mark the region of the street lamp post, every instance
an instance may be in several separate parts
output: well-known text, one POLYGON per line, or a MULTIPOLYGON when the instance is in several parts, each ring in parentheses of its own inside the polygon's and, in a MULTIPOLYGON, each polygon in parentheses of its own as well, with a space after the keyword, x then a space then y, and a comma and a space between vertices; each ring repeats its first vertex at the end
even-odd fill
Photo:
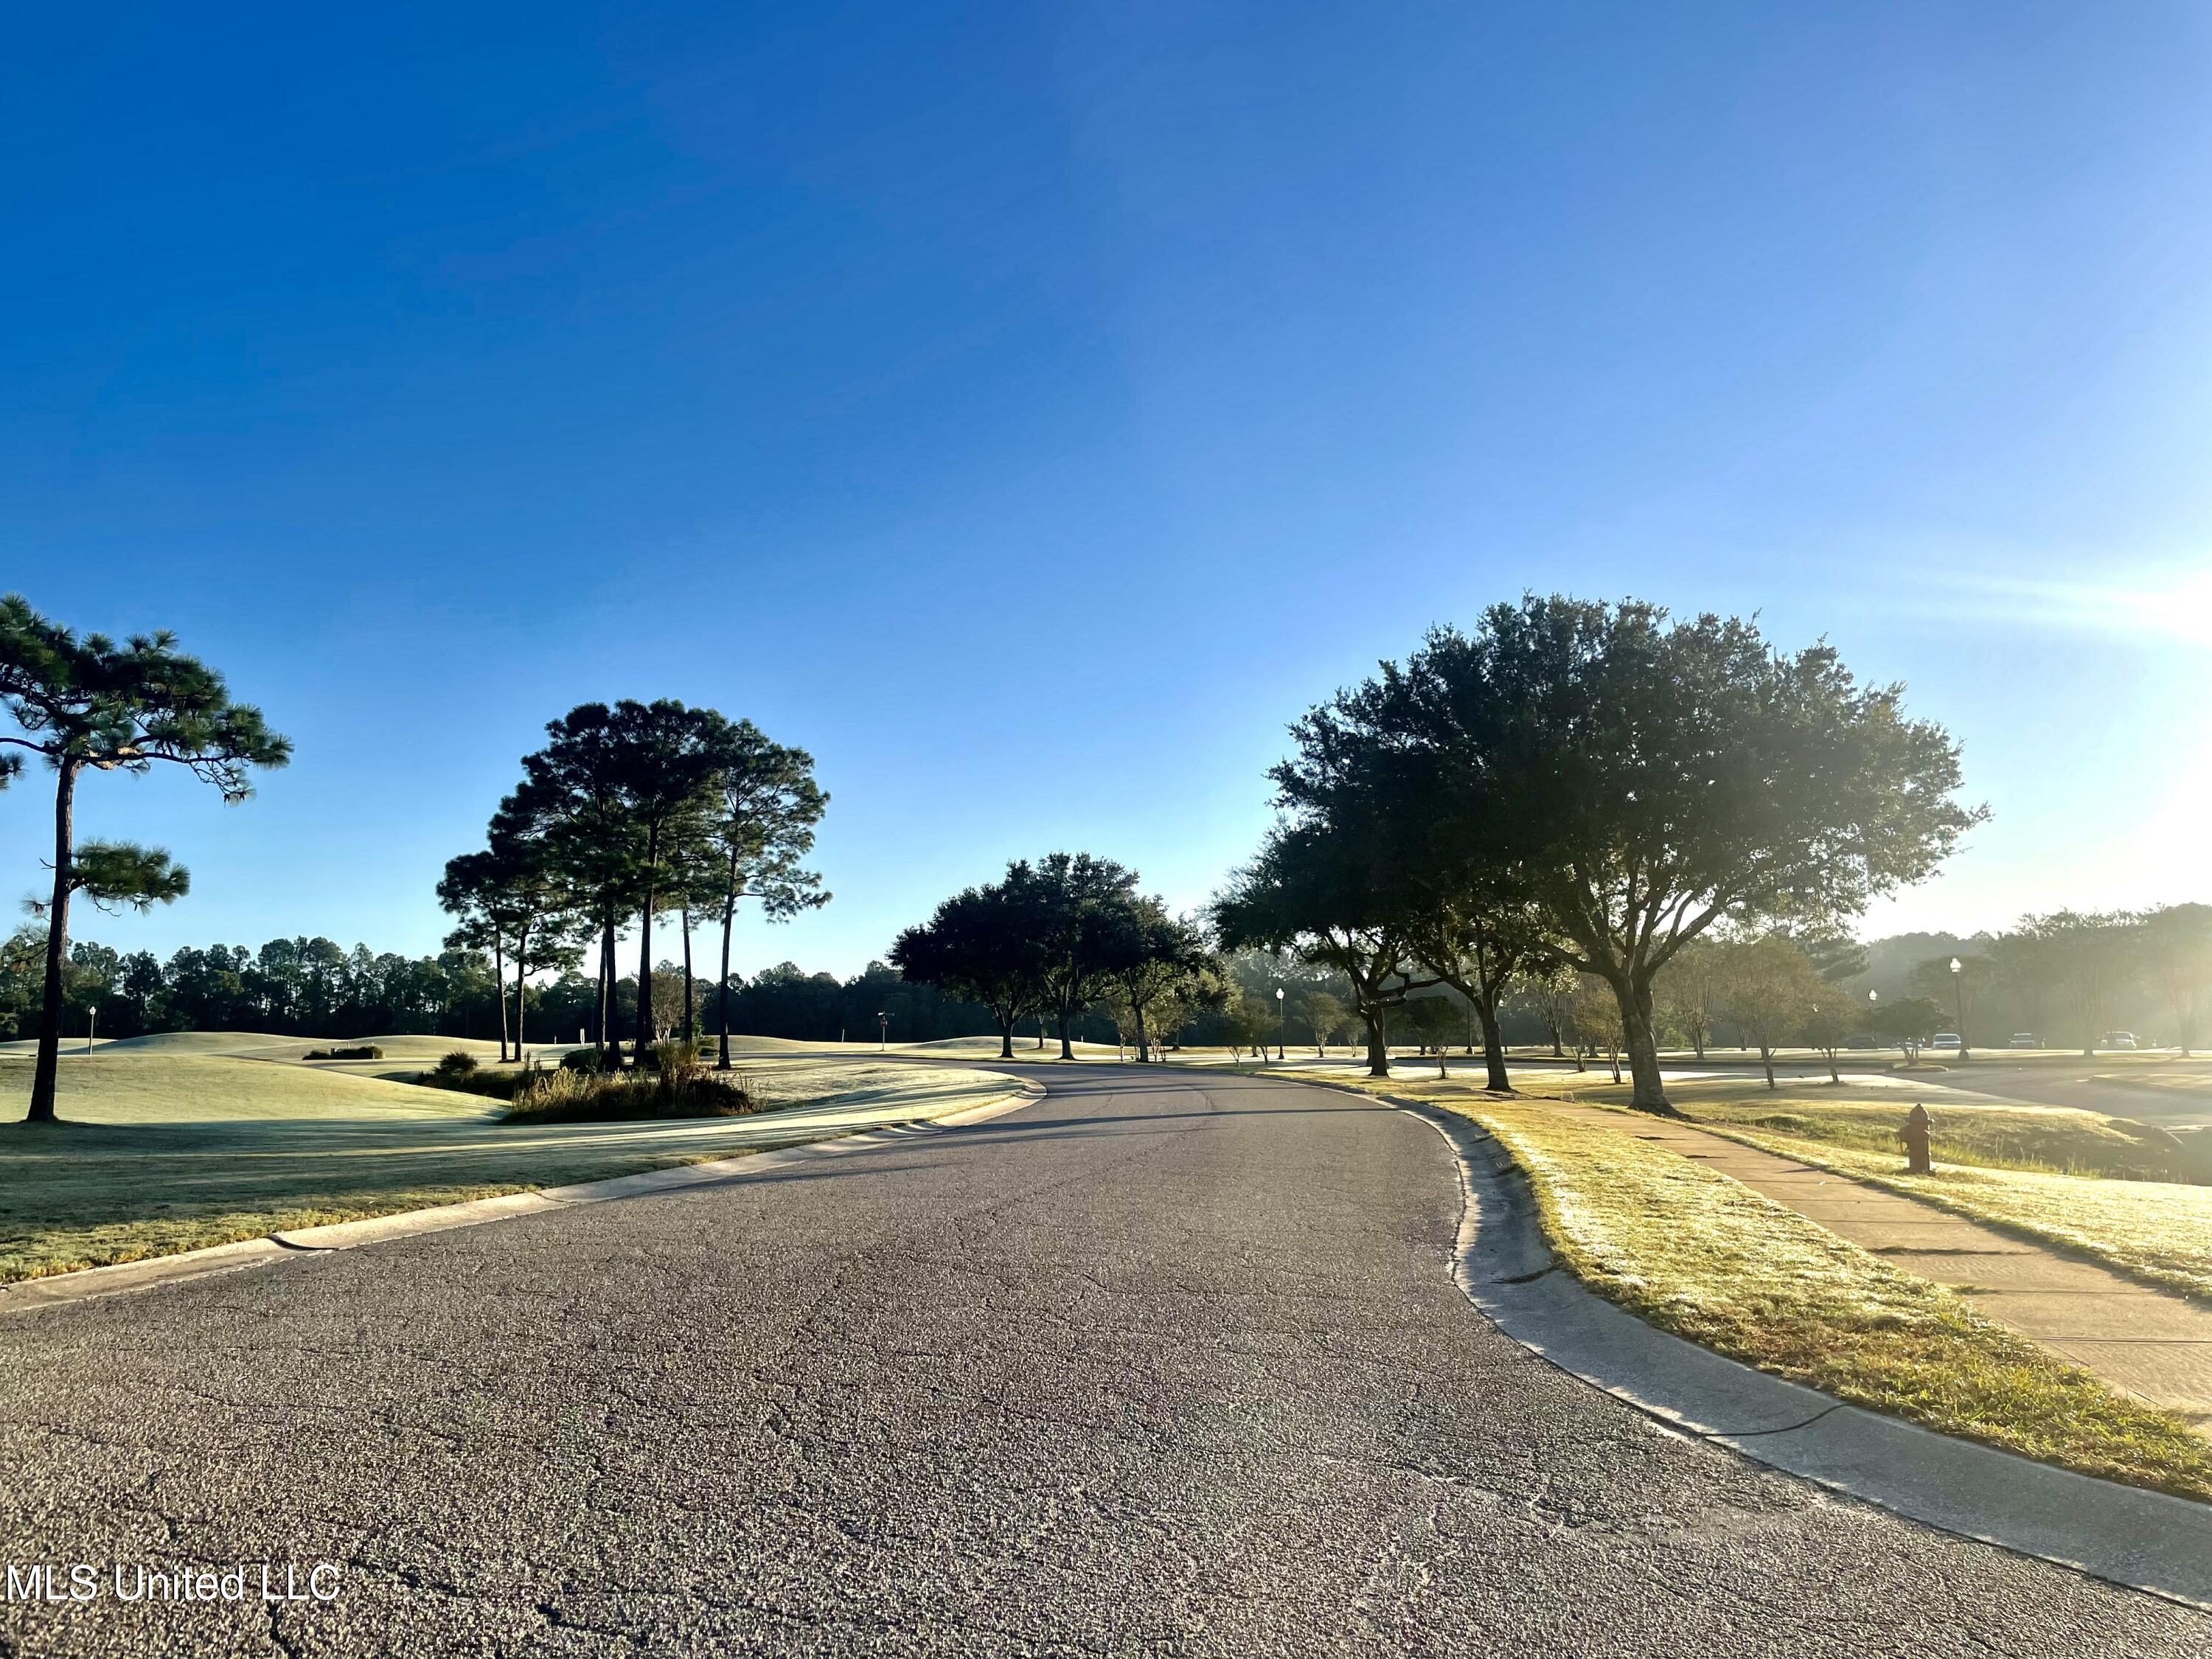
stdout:
POLYGON ((888 1013, 880 1010, 877 1016, 879 1024, 879 1051, 887 1051, 887 1041, 888 1013))
POLYGON ((1873 1019, 1878 1000, 1878 990, 1870 988, 1868 994, 1869 1025, 1869 1046, 1879 1050, 1880 1040, 1873 1027, 1873 1019))
POLYGON ((1957 1054, 1961 1061, 1969 1058, 1963 1011, 1963 968, 1960 959, 1954 956, 1949 963, 1949 970, 1953 977, 1954 990, 1954 1009, 1958 1021, 1959 1044, 1957 1054))
POLYGON ((1285 1042, 1286 1033, 1285 991, 1279 984, 1274 988, 1279 1007, 1278 1060, 1286 1059, 1285 1042))

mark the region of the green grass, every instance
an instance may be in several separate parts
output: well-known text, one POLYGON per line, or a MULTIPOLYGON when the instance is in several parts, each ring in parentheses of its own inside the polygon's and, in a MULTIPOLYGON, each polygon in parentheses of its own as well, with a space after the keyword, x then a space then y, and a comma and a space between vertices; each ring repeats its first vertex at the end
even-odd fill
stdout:
MULTIPOLYGON (((1408 1079, 1365 1086, 1372 1092, 1428 1100, 1472 1118, 1496 1134, 1532 1182, 1546 1237, 1572 1273, 1595 1291, 1660 1328, 1853 1403, 2094 1475, 2203 1499, 2212 1498, 2212 1444, 2177 1416, 2142 1405, 2008 1328, 1980 1316, 1960 1294, 1899 1269, 1732 1179, 1633 1136, 1572 1122, 1547 1111, 1543 1101, 1495 1098, 1463 1085, 1408 1079)), ((2132 1183, 2075 1182, 2126 1191, 2132 1183)))
MULTIPOLYGON (((58 1077, 58 1109, 62 1117, 82 1123, 114 1125, 261 1119, 446 1118, 483 1115, 484 1102, 358 1073, 349 1066, 293 1065, 258 1059, 230 1058, 186 1048, 130 1052, 118 1048, 63 1060, 58 1077)), ((0 1059, 0 1120, 20 1117, 27 1106, 33 1066, 27 1060, 11 1055, 0 1059)))
POLYGON ((1895 1152, 1872 1152, 1805 1141, 1784 1134, 1738 1131, 1741 1139, 2051 1245, 2089 1255, 2142 1280, 2212 1300, 2212 1187, 2142 1181, 2100 1180, 2026 1170, 1937 1164, 1928 1176, 1909 1176, 1895 1152))
MULTIPOLYGON (((1797 1084, 1771 1093, 1761 1084, 1731 1080, 1670 1085, 1669 1096, 1689 1121, 1734 1138, 1907 1194, 2063 1249, 2080 1252, 2148 1283, 2212 1299, 2212 1185, 2204 1184, 2212 1139, 2185 1133, 2178 1154, 2160 1131, 2094 1112, 1923 1092, 1931 1116, 1934 1171, 1928 1176, 1907 1176, 1897 1132, 1916 1095, 1909 1091, 1797 1084)), ((1565 1086, 1554 1077, 1526 1080, 1532 1091, 1564 1093, 1589 1103, 1626 1105, 1626 1089, 1565 1086)))
MULTIPOLYGON (((1899 1154, 1898 1132, 1914 1102, 1926 1103, 1932 1120, 1934 1155, 1938 1161, 1987 1168, 2135 1181, 2212 1180, 2208 1144, 2186 1134, 2178 1142, 2162 1130, 2093 1111, 1997 1100, 1935 1087, 1786 1080, 1773 1091, 1755 1076, 1668 1081, 1668 1097, 1686 1118, 1706 1127, 1783 1135, 1861 1152, 1899 1154)), ((1523 1092, 1609 1105, 1626 1105, 1631 1091, 1610 1083, 1610 1073, 1516 1070, 1513 1080, 1523 1092)), ((1420 1068, 1407 1067, 1404 1078, 1419 1078, 1420 1068)))
MULTIPOLYGON (((1923 1097, 1931 1115, 1933 1154, 1939 1161, 1995 1169, 2134 1181, 2168 1181, 2211 1170, 2161 1132, 2091 1111, 2021 1104, 1966 1104, 1954 1097, 1923 1097)), ((1880 1098, 1849 1097, 1844 1091, 1796 1085, 1771 1095, 1762 1088, 1693 1085, 1669 1090, 1680 1110, 1700 1123, 1783 1134, 1867 1153, 1899 1154, 1898 1132, 1915 1097, 1893 1089, 1880 1098)))
MULTIPOLYGON (((744 1081, 772 1109, 750 1117, 526 1127, 497 1124, 498 1104, 477 1097, 266 1061, 161 1052, 95 1056, 64 1080, 60 1125, 0 1124, 0 1282, 156 1255, 303 1226, 716 1158, 848 1133, 892 1120, 941 1115, 1005 1095, 1005 1078, 948 1067, 761 1059, 748 1064, 744 1081)), ((0 1112, 16 1118, 27 1095, 28 1064, 0 1060, 0 1112)))

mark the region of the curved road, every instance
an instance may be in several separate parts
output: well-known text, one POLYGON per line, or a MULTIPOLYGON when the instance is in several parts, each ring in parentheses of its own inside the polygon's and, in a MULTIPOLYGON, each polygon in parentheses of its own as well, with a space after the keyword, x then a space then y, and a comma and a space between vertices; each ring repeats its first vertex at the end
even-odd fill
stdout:
POLYGON ((2212 1101, 2192 1091, 2160 1089, 2154 1085, 2111 1082, 2090 1073, 2098 1066, 2094 1060, 2079 1060, 2063 1066, 1999 1064, 1992 1066, 1961 1066, 1942 1080, 1951 1088, 2015 1100, 2089 1110, 2166 1127, 2197 1127, 2212 1121, 2212 1101))
POLYGON ((1522 1351, 1471 1310, 1447 1276, 1459 1191, 1440 1137, 1410 1115, 1312 1088, 1146 1067, 1048 1068, 1046 1101, 984 1127, 927 1133, 755 1180, 396 1242, 0 1322, 0 1561, 94 1566, 103 1594, 82 1606, 0 1606, 0 1651, 31 1653, 1479 1654, 2182 1655, 2212 1648, 2212 1618, 1900 1521, 1669 1433, 1522 1351), (119 1603, 105 1580, 115 1563, 216 1565, 339 1563, 331 1603, 119 1603))

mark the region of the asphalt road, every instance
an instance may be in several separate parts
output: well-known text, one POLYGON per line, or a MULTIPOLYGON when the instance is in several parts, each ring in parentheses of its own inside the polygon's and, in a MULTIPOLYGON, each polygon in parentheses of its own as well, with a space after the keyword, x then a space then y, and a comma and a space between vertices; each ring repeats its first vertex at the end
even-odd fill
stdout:
POLYGON ((1068 1654, 2180 1655, 2212 1650, 2212 1617, 1899 1521, 1669 1433, 1522 1351, 1474 1313, 1447 1278, 1459 1197, 1443 1145, 1425 1123, 1352 1097, 1268 1081, 1091 1066, 1048 1073, 1049 1099, 991 1125, 914 1137, 756 1181, 437 1235, 0 1322, 0 1561, 92 1566, 103 1594, 83 1605, 0 1607, 7 1652, 1068 1654), (337 1564, 330 1603, 120 1603, 107 1582, 114 1565, 263 1563, 337 1564))
POLYGON ((1941 1079, 1950 1088, 2042 1104, 2076 1108, 2164 1127, 2189 1127, 2212 1123, 2212 1101, 2190 1091, 2104 1081, 2096 1074, 2098 1061, 2081 1059, 2074 1064, 1966 1066, 1958 1067, 1941 1079))

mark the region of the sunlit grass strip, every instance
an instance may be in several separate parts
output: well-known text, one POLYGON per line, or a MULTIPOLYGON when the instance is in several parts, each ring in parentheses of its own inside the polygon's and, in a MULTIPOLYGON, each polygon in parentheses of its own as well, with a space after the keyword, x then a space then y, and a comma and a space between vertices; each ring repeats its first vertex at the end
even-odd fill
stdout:
POLYGON ((2200 1499, 2212 1499, 2212 1444, 2178 1417, 2128 1399, 2089 1373, 1976 1313, 1956 1292, 1899 1270, 1740 1182, 1632 1135, 1565 1121, 1536 1102, 1494 1098, 1470 1090, 1381 1085, 1370 1092, 1423 1099, 1473 1119, 1495 1134, 1530 1180, 1546 1237, 1565 1266, 1588 1287, 1656 1327, 1844 1401, 2083 1473, 2200 1499))
POLYGON ((2018 1170, 1939 1165, 1923 1177, 1904 1173, 1899 1158, 1731 1126, 1700 1125, 1755 1146, 1906 1195, 2036 1241, 2089 1255, 2145 1282, 2212 1300, 2212 1187, 2162 1182, 2104 1180, 2018 1170))

